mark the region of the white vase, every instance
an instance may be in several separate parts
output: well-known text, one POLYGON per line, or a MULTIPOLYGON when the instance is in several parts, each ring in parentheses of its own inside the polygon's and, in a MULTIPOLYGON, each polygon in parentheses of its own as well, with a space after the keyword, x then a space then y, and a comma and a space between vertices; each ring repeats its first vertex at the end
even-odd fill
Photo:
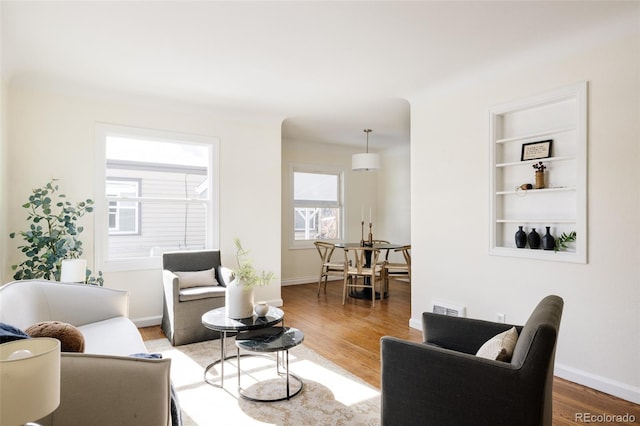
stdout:
POLYGON ((254 295, 253 288, 247 287, 244 282, 238 279, 235 279, 227 285, 225 292, 225 312, 227 317, 233 319, 241 319, 250 317, 253 315, 254 303, 254 295))
POLYGON ((265 317, 268 312, 269 308, 268 302, 260 301, 255 304, 254 309, 255 312, 258 317, 265 317))
POLYGON ((77 283, 84 283, 86 279, 86 269, 87 261, 84 259, 64 259, 61 263, 61 267, 60 282, 77 283))

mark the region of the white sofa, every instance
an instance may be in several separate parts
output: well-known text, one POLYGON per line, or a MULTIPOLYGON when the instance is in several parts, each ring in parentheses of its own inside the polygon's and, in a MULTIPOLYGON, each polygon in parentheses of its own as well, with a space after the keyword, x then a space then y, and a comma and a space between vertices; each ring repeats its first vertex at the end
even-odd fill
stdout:
POLYGON ((48 417, 39 421, 43 425, 74 425, 111 426, 140 425, 159 426, 171 424, 170 359, 153 360, 129 356, 148 352, 134 323, 128 318, 129 292, 82 284, 71 284, 42 280, 11 281, 0 288, 0 321, 23 330, 36 323, 44 321, 59 321, 75 325, 82 333, 85 340, 85 350, 84 354, 72 353, 61 353, 61 405, 48 417))

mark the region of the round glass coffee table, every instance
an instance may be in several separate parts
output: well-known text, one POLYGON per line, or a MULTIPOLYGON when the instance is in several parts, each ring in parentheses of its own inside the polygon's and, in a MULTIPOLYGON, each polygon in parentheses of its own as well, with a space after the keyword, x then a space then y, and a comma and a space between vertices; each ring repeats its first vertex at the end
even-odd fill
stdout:
POLYGON ((226 360, 236 358, 239 360, 239 356, 256 356, 252 354, 237 354, 226 356, 226 339, 228 333, 237 333, 242 331, 253 330, 270 327, 283 321, 284 313, 281 309, 270 306, 268 312, 264 317, 260 317, 255 314, 251 317, 240 319, 235 319, 227 318, 224 306, 219 308, 209 311, 202 315, 202 324, 209 329, 220 332, 221 336, 220 343, 220 358, 207 366, 204 372, 204 379, 206 383, 218 387, 224 387, 224 365, 226 360), (209 380, 207 376, 209 370, 220 363, 220 383, 209 380))
POLYGON ((289 371, 289 350, 303 342, 304 338, 303 332, 295 328, 278 326, 275 326, 253 331, 240 332, 236 335, 238 382, 238 394, 243 398, 251 401, 262 402, 274 402, 287 400, 299 394, 303 388, 303 383, 301 379, 289 371), (240 349, 251 352, 266 353, 276 352, 276 372, 279 377, 285 377, 286 383, 286 392, 283 397, 264 398, 254 397, 247 395, 241 386, 240 381, 241 372, 240 363, 240 349), (297 382, 297 388, 292 394, 290 382, 291 377, 297 382), (282 352, 282 362, 285 372, 280 372, 281 361, 279 356, 282 352))

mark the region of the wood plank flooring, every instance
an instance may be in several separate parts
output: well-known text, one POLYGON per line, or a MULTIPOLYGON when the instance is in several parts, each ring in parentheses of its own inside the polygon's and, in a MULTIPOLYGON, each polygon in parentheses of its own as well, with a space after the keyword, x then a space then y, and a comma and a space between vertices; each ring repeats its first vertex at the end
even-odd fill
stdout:
MULTIPOLYGON (((326 294, 322 291, 317 297, 317 283, 282 287, 283 309, 285 313, 285 325, 301 329, 305 334, 305 345, 379 389, 380 383, 380 372, 379 339, 386 334, 407 340, 419 342, 422 338, 421 332, 408 326, 410 315, 410 285, 400 281, 392 281, 390 285, 390 297, 381 302, 377 300, 374 309, 368 300, 348 299, 346 304, 342 305, 342 281, 329 282, 326 294)), ((640 406, 559 378, 554 379, 554 406, 553 425, 581 425, 587 422, 579 420, 580 413, 587 413, 593 416, 602 415, 623 415, 627 413, 635 418, 635 422, 620 422, 616 424, 640 424, 640 406)), ((144 339, 149 340, 164 337, 159 326, 140 329, 144 339)), ((608 422, 592 422, 590 424, 612 424, 608 422)))

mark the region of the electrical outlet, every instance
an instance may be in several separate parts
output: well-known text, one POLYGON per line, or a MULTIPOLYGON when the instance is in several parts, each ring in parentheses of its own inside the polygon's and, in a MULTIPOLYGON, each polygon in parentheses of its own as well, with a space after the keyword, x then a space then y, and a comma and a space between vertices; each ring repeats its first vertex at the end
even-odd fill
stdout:
POLYGON ((505 314, 503 313, 497 313, 497 321, 501 323, 505 323, 505 314))

